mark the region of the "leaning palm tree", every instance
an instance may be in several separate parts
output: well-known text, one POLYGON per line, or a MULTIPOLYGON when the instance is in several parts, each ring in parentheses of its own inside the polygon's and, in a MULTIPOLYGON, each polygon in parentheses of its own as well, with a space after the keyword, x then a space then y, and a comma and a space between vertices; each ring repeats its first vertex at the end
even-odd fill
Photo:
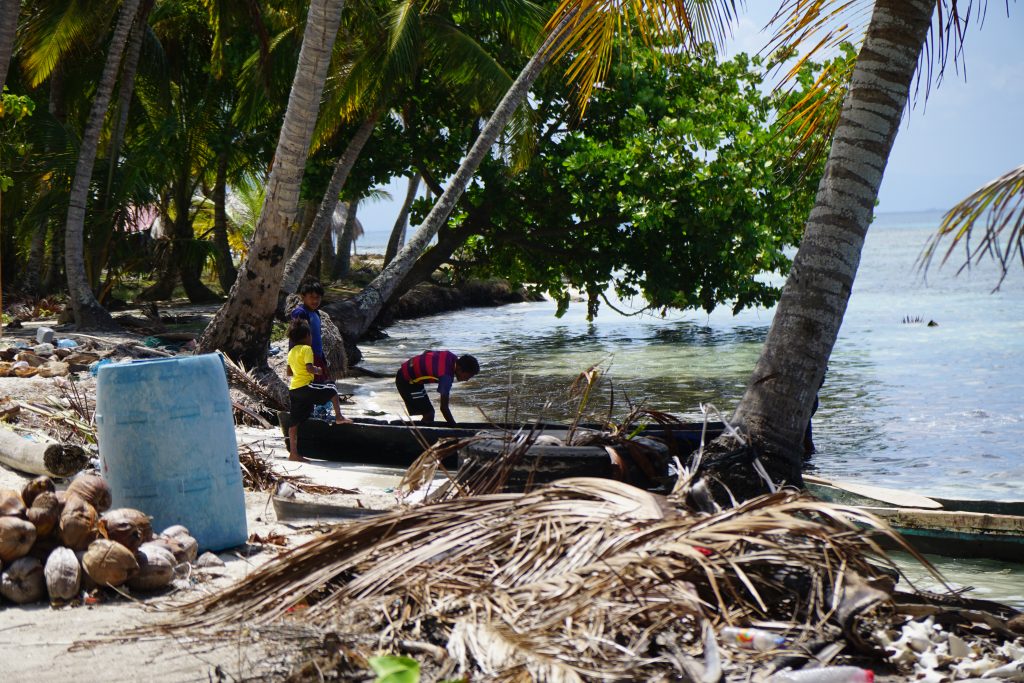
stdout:
POLYGON ((343 0, 311 0, 298 62, 266 192, 266 197, 251 247, 232 288, 228 300, 215 316, 198 341, 198 353, 219 349, 250 367, 262 366, 264 360, 286 256, 289 235, 297 211, 300 186, 333 48, 337 35, 344 4, 343 0))
MULTIPOLYGON (((883 173, 909 97, 911 86, 934 20, 938 24, 934 34, 941 41, 928 52, 944 59, 949 42, 962 38, 963 16, 954 2, 943 0, 875 0, 860 52, 850 80, 815 203, 805 227, 804 236, 778 304, 763 350, 732 420, 746 436, 720 438, 707 461, 709 470, 724 479, 739 497, 749 497, 765 486, 752 469, 736 467, 735 449, 744 448, 752 459, 759 454, 770 478, 800 486, 803 451, 801 443, 828 360, 836 340, 850 296, 883 173)), ((813 2, 809 0, 790 0, 785 4, 794 19, 786 26, 794 38, 807 38, 806 28, 826 17, 835 6, 850 6, 850 2, 813 2)))
POLYGON ((78 161, 71 187, 65 232, 65 265, 71 304, 76 324, 81 328, 105 328, 116 327, 112 317, 98 302, 92 290, 86 270, 84 255, 84 227, 88 194, 104 119, 109 106, 130 29, 136 17, 140 0, 125 0, 119 12, 118 19, 107 53, 106 61, 83 133, 78 161))
POLYGON ((513 117, 516 110, 526 102, 532 86, 546 65, 555 59, 571 54, 575 55, 568 72, 569 80, 579 85, 579 103, 586 103, 594 85, 608 72, 614 41, 625 31, 640 30, 648 39, 674 33, 687 50, 708 41, 721 46, 727 35, 727 27, 736 15, 737 0, 714 0, 694 6, 685 0, 665 0, 653 3, 642 0, 562 0, 549 20, 544 40, 514 81, 486 123, 444 191, 416 232, 379 275, 356 296, 335 307, 337 322, 347 338, 358 339, 371 325, 427 246, 448 219, 471 179, 513 117))

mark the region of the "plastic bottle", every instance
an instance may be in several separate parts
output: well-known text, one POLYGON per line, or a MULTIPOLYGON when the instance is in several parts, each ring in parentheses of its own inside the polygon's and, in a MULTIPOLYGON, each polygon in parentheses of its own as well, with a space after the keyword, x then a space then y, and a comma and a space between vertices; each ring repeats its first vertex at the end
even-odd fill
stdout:
POLYGON ((830 666, 819 668, 790 671, 785 671, 774 674, 767 679, 768 683, 874 683, 874 671, 853 666, 830 666))
POLYGON ((735 644, 742 648, 762 651, 768 651, 779 648, 785 641, 783 637, 767 631, 751 628, 726 627, 721 630, 721 634, 724 640, 735 644))
POLYGON ((68 349, 75 348, 79 345, 74 340, 70 339, 59 339, 57 343, 58 348, 68 349))

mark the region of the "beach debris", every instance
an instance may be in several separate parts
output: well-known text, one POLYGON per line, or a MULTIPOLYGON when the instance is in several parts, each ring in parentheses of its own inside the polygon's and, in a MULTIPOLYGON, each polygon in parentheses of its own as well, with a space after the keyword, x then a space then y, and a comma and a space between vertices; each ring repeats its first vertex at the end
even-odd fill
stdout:
POLYGON ((22 502, 27 506, 31 506, 38 495, 45 492, 55 493, 55 486, 51 478, 47 476, 41 476, 34 479, 24 486, 21 493, 22 502))
POLYGON ((194 566, 201 568, 213 568, 224 567, 225 563, 219 556, 212 552, 208 551, 199 556, 194 566))
POLYGON ((23 436, 9 429, 0 428, 0 463, 14 470, 30 474, 62 478, 70 476, 82 470, 89 463, 89 457, 80 446, 61 443, 40 432, 32 432, 27 436, 23 436))
POLYGON ((96 537, 97 530, 96 526, 98 518, 96 509, 89 503, 74 495, 67 495, 60 518, 60 534, 63 544, 73 550, 86 550, 96 537))
POLYGON ((38 538, 48 537, 58 527, 61 511, 61 507, 55 492, 43 491, 34 497, 26 515, 27 519, 35 526, 38 538))
POLYGON ((875 680, 873 671, 852 666, 829 666, 796 671, 787 671, 774 674, 767 679, 767 683, 871 683, 875 680))
POLYGON ((240 464, 242 471, 243 487, 256 491, 278 491, 283 485, 287 485, 301 492, 322 495, 359 493, 355 490, 314 483, 305 475, 290 475, 276 467, 264 454, 263 450, 252 444, 241 444, 238 448, 240 464))
POLYGON ((48 343, 53 343, 56 338, 56 332, 51 328, 43 326, 36 329, 36 340, 37 344, 48 343))
POLYGON ((198 553, 198 542, 190 533, 188 529, 182 525, 175 525, 166 529, 162 532, 161 536, 178 542, 183 547, 188 562, 192 563, 196 561, 198 553))

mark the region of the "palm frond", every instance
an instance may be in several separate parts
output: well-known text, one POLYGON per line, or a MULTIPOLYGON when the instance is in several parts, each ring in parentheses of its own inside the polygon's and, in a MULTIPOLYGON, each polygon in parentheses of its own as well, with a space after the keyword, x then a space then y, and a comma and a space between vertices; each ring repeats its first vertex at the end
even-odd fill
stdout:
POLYGON ((925 271, 929 268, 941 242, 948 237, 951 243, 940 261, 942 265, 949 259, 955 248, 962 243, 965 251, 965 260, 958 273, 985 258, 992 258, 1001 268, 1001 276, 995 288, 1000 286, 1015 259, 1019 258, 1024 266, 1024 164, 981 187, 946 213, 937 233, 931 238, 918 259, 918 267, 925 271), (976 246, 971 246, 971 239, 979 225, 983 225, 983 232, 976 246))
POLYGON ((642 0, 562 0, 546 26, 555 36, 551 58, 558 59, 572 55, 572 60, 567 70, 568 82, 576 85, 579 93, 577 100, 580 110, 584 110, 594 87, 606 77, 611 64, 614 43, 621 38, 628 43, 635 30, 648 45, 663 44, 666 57, 677 50, 692 50, 705 43, 720 47, 724 44, 738 15, 738 2, 734 0, 715 0, 707 2, 692 2, 680 0, 653 3, 642 0))
POLYGON ((110 23, 118 6, 110 3, 73 0, 66 3, 42 3, 23 28, 19 37, 20 51, 23 56, 22 65, 31 86, 36 87, 49 77, 53 70, 64 57, 91 49, 98 35, 105 36, 111 28, 110 23))
MULTIPOLYGON (((428 639, 452 653, 469 673, 476 671, 489 680, 504 680, 513 671, 551 676, 547 680, 602 677, 611 680, 649 680, 672 671, 681 676, 684 656, 699 656, 705 624, 769 624, 784 630, 795 650, 828 632, 847 632, 866 608, 886 604, 890 595, 879 589, 854 609, 846 604, 854 586, 887 579, 865 556, 880 549, 862 527, 899 539, 881 520, 857 509, 823 503, 792 491, 778 492, 713 515, 695 514, 657 495, 612 480, 566 479, 530 493, 475 496, 403 510, 343 525, 268 563, 235 586, 182 607, 167 629, 219 628, 243 621, 255 627, 278 620, 300 603, 304 623, 379 634, 379 647, 406 639, 428 639)), ((765 666, 775 654, 748 651, 742 658, 753 666, 765 666)), ((722 642, 732 658, 741 657, 735 643, 722 642)))

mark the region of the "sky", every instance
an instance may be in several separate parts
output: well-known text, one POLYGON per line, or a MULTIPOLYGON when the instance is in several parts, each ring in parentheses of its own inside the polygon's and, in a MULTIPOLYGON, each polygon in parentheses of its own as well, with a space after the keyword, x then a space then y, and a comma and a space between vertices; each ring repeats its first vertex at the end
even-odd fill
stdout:
MULTIPOLYGON (((965 37, 966 75, 948 67, 943 83, 931 92, 926 102, 922 96, 909 108, 899 132, 880 189, 878 213, 945 210, 990 180, 1024 163, 1024 48, 1024 2, 1009 0, 1009 17, 1006 1, 990 0, 982 26, 973 21, 965 37)), ((762 29, 779 3, 765 0, 750 0, 736 28, 728 52, 757 53, 768 40, 762 29)), ((406 183, 402 178, 385 187, 394 199, 361 204, 359 216, 369 232, 389 231, 405 193, 406 183)))

